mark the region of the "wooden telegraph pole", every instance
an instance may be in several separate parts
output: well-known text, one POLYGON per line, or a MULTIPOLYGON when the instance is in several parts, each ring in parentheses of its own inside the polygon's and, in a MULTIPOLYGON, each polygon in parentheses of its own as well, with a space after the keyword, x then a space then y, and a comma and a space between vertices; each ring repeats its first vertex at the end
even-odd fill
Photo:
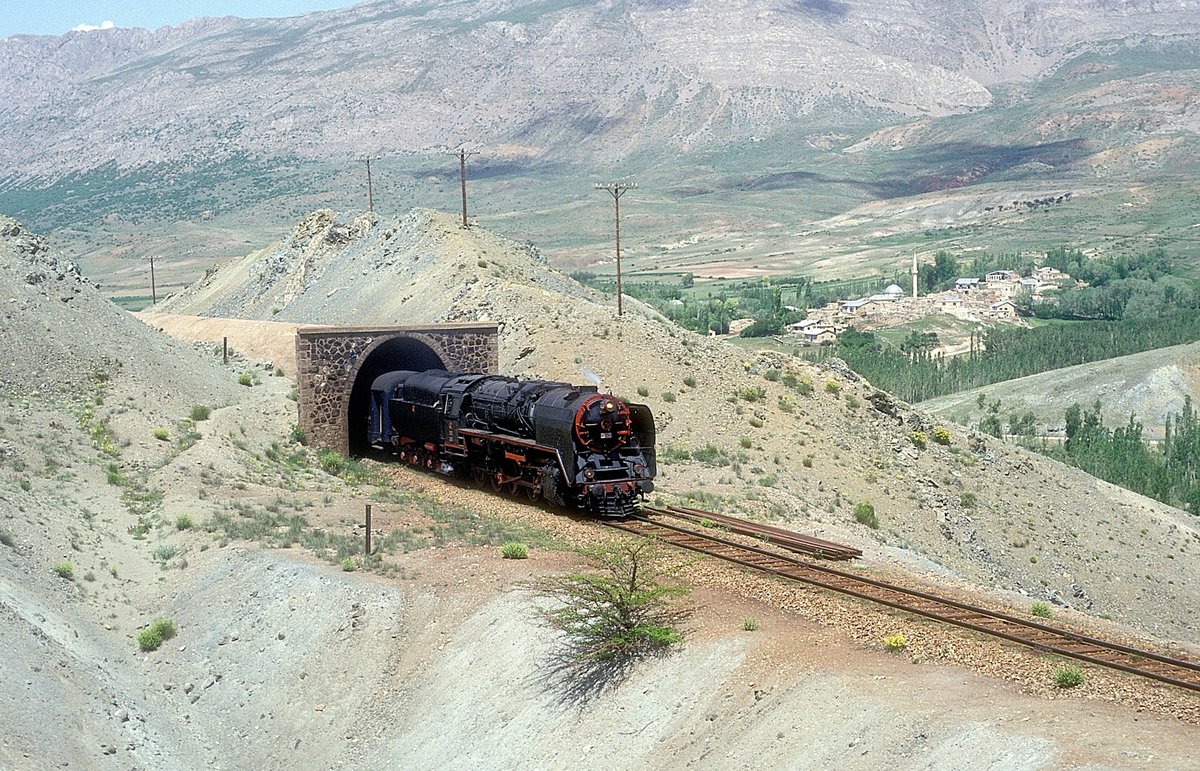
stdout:
POLYGON ((629 189, 635 189, 639 186, 635 183, 596 183, 594 189, 607 191, 612 195, 615 206, 616 267, 616 279, 618 316, 623 315, 620 237, 620 212, 619 201, 621 196, 629 189))
POLYGON ((367 176, 368 192, 369 211, 373 213, 373 184, 371 168, 371 164, 372 160, 378 160, 378 157, 371 157, 369 156, 365 158, 367 176))
POLYGON ((462 205, 462 222, 464 227, 468 227, 467 202, 466 173, 465 171, 466 165, 466 159, 468 156, 477 155, 478 151, 468 152, 464 148, 460 148, 460 150, 456 153, 460 162, 460 178, 462 205))
POLYGON ((155 257, 149 257, 152 294, 152 305, 156 305, 156 290, 155 269, 154 265, 155 257))

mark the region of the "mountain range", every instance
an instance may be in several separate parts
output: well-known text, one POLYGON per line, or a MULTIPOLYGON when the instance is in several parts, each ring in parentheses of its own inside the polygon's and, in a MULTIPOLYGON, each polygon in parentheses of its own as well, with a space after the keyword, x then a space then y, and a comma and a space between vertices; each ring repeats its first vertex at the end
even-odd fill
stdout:
MULTIPOLYGON (((497 0, 450 2, 382 0, 282 20, 204 19, 157 30, 117 29, 0 39, 0 209, 48 232, 62 234, 106 217, 122 235, 148 225, 179 235, 181 222, 199 227, 214 216, 224 230, 246 234, 263 221, 281 226, 318 204, 340 206, 362 199, 360 160, 370 156, 392 165, 380 190, 405 205, 428 205, 432 179, 450 209, 454 166, 445 153, 462 146, 481 151, 473 172, 487 198, 479 213, 569 254, 609 237, 601 220, 577 237, 563 237, 587 186, 568 193, 565 182, 583 176, 642 174, 667 203, 695 209, 657 224, 647 214, 647 231, 663 244, 727 218, 768 232, 775 224, 792 228, 878 201, 1003 181, 998 201, 1084 177, 1093 182, 1096 153, 1110 152, 1123 179, 1126 148, 1137 147, 1155 162, 1191 156, 1200 126, 1196 94, 1200 5, 1192 0, 1001 2, 782 0, 497 0), (803 202, 783 200, 803 189, 803 202)), ((184 236, 171 243, 206 249, 204 237, 184 236)), ((93 239, 85 255, 116 254, 93 239)))

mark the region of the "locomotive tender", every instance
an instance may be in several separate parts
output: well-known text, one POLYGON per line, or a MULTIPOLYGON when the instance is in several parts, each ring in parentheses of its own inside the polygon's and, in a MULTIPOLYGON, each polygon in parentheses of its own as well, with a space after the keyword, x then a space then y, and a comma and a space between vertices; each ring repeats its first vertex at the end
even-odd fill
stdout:
POLYGON ((460 374, 437 369, 420 372, 405 370, 382 374, 373 381, 367 439, 372 446, 396 453, 402 461, 441 473, 469 476, 479 486, 489 485, 496 491, 522 492, 533 501, 541 497, 557 505, 583 509, 602 517, 624 517, 633 513, 637 500, 652 489, 656 470, 654 418, 646 405, 625 403, 590 386, 480 374, 460 374))

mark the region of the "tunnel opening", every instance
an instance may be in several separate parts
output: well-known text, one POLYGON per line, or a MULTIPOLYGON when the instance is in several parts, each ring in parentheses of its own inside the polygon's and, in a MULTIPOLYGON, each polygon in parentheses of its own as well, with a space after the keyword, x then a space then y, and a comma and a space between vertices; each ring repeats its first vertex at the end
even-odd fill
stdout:
POLYGON ((377 377, 388 372, 399 370, 423 371, 429 369, 445 369, 446 365, 439 356, 427 345, 410 337, 398 336, 389 339, 380 344, 364 359, 359 368, 351 390, 347 415, 348 445, 350 454, 361 456, 369 451, 366 436, 370 407, 370 387, 377 377))

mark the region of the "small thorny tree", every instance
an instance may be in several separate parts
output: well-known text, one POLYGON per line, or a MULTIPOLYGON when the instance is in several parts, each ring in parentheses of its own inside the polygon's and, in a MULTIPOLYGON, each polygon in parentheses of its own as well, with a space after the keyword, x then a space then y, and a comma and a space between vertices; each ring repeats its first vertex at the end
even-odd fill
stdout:
POLYGON ((599 691, 618 680, 638 659, 666 652, 669 647, 684 640, 679 625, 691 614, 691 609, 678 603, 679 599, 690 593, 690 588, 674 582, 670 572, 662 570, 659 550, 652 541, 643 540, 613 542, 578 550, 591 563, 592 571, 538 579, 534 586, 541 596, 552 601, 551 605, 538 610, 542 618, 550 627, 563 633, 562 645, 553 657, 553 680, 569 681, 577 696, 599 691))

